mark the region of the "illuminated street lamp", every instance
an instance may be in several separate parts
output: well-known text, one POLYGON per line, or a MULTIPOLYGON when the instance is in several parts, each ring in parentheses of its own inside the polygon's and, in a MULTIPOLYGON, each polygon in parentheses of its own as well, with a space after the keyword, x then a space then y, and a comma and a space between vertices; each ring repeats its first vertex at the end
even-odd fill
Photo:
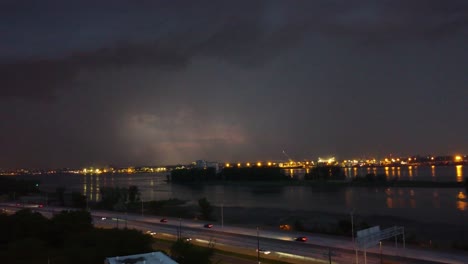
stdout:
POLYGON ((384 263, 383 262, 382 255, 382 241, 379 241, 380 253, 380 264, 384 263))
POLYGON ((260 253, 259 238, 259 228, 257 225, 257 260, 258 264, 260 264, 260 253))

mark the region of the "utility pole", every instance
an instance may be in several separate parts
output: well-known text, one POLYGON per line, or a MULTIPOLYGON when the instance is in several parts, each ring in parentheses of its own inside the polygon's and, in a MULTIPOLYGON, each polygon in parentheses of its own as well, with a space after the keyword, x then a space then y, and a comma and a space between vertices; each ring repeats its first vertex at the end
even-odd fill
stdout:
POLYGON ((354 222, 353 218, 354 208, 350 213, 351 218, 352 232, 352 240, 353 244, 355 242, 354 239, 354 222))
POLYGON ((354 213, 354 208, 353 208, 350 213, 352 229, 352 239, 353 245, 355 249, 356 264, 358 264, 358 252, 356 244, 354 237, 354 219, 353 215, 354 213))
POLYGON ((179 226, 177 228, 177 238, 178 240, 182 239, 182 234, 181 223, 181 219, 179 216, 179 226))
POLYGON ((260 253, 259 238, 259 228, 257 225, 257 260, 258 264, 260 264, 260 253))
POLYGON ((141 215, 144 216, 143 210, 144 212, 143 204, 143 200, 141 200, 141 215))
POLYGON ((224 223, 223 212, 223 204, 221 204, 221 215, 222 229, 224 227, 224 223))
POLYGON ((380 250, 380 264, 383 264, 382 253, 382 241, 379 242, 380 250))

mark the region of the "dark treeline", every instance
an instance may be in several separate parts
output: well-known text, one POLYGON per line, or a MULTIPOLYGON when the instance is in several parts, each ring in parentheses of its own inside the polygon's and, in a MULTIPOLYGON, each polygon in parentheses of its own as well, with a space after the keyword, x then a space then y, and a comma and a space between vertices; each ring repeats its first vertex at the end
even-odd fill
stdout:
POLYGON ((140 214, 158 215, 169 216, 186 217, 190 218, 195 217, 195 214, 185 206, 186 202, 178 199, 142 201, 141 198, 141 194, 137 186, 132 185, 127 188, 119 187, 108 187, 100 189, 101 199, 99 202, 90 204, 90 208, 97 209, 101 209, 113 211, 140 214))
MULTIPOLYGON (((386 183, 387 181, 387 176, 384 174, 379 174, 369 173, 364 176, 359 176, 359 175, 354 178, 353 177, 353 182, 359 182, 378 183, 386 183)), ((394 178, 396 179, 392 179, 392 181, 396 181, 398 179, 394 178)))
POLYGON ((127 188, 113 187, 105 187, 100 189, 101 197, 101 201, 97 205, 98 208, 102 209, 120 211, 133 211, 138 208, 141 200, 140 197, 140 192, 137 186, 132 185, 127 188))
POLYGON ((186 169, 180 169, 171 171, 171 181, 178 183, 197 183, 215 181, 269 181, 286 180, 291 179, 282 172, 281 168, 273 167, 246 167, 238 168, 232 167, 234 168, 225 168, 218 174, 214 168, 198 169, 199 168, 186 169))
POLYGON ((244 167, 242 168, 224 168, 221 173, 222 179, 229 181, 265 181, 265 180, 269 181, 286 180, 291 179, 284 174, 281 168, 275 167, 244 167))
POLYGON ((103 264, 105 258, 109 257, 152 252, 152 237, 135 230, 99 229, 93 227, 91 215, 86 211, 64 211, 48 219, 41 215, 30 210, 21 210, 12 215, 0 214, 0 255, 1 263, 53 263, 57 264, 66 263, 76 264, 89 263, 103 264))
POLYGON ((221 180, 221 175, 216 173, 216 169, 214 168, 208 167, 210 168, 202 169, 197 168, 185 169, 180 169, 172 170, 171 173, 171 181, 179 183, 193 183, 210 181, 214 181, 221 180))
POLYGON ((28 194, 33 193, 39 193, 39 182, 32 180, 18 179, 15 177, 4 176, 0 176, 0 195, 7 195, 11 198, 14 198, 14 196, 19 196, 28 194))
POLYGON ((309 173, 306 173, 304 177, 307 180, 343 180, 345 179, 345 175, 343 170, 342 167, 338 166, 317 166, 310 169, 309 173))

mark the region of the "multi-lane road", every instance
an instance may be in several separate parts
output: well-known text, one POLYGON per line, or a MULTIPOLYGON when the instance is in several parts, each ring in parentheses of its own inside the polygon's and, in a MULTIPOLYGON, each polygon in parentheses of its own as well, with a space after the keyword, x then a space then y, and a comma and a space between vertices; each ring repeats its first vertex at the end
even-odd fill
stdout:
MULTIPOLYGON (((351 239, 339 237, 279 230, 258 230, 254 227, 222 226, 217 223, 213 223, 213 227, 209 228, 204 227, 206 222, 168 217, 165 223, 160 222, 161 217, 137 215, 103 211, 91 211, 95 225, 104 227, 133 228, 147 232, 154 232, 156 237, 173 239, 180 234, 184 238, 191 238, 192 243, 210 245, 225 250, 233 251, 256 256, 257 245, 260 245, 261 252, 260 257, 264 258, 280 260, 293 263, 331 263, 356 263, 356 252, 351 239), (305 236, 309 239, 304 242, 294 241, 299 236, 305 236)), ((429 249, 409 248, 395 247, 394 241, 383 241, 382 251, 378 246, 368 250, 365 259, 362 251, 358 252, 357 263, 381 263, 381 259, 386 263, 444 263, 463 264, 468 263, 468 253, 457 251, 437 251, 429 249)), ((51 207, 45 208, 31 208, 48 216, 67 208, 51 207)), ((11 211, 21 209, 13 204, 0 204, 4 208, 11 211)))

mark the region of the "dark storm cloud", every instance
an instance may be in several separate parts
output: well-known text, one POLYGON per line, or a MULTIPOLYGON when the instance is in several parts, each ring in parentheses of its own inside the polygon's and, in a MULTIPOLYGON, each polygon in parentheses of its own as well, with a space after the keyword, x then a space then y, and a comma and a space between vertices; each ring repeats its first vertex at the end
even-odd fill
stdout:
POLYGON ((12 154, 0 161, 0 166, 70 166, 118 164, 124 165, 186 162, 200 158, 237 161, 262 158, 282 159, 283 148, 296 158, 333 154, 345 156, 420 151, 459 151, 468 147, 455 141, 427 144, 430 138, 450 133, 434 125, 435 121, 451 127, 450 138, 457 138, 468 130, 463 124, 452 121, 462 117, 463 102, 467 95, 462 88, 467 81, 464 71, 468 66, 467 41, 468 2, 464 1, 321 1, 50 1, 1 1, 0 6, 0 91, 0 117, 10 122, 0 123, 0 128, 6 134, 0 141, 0 147, 12 154), (423 119, 408 112, 429 114, 431 119, 423 119), (393 126, 401 121, 403 128, 393 126), (443 119, 449 114, 454 119, 443 119))
POLYGON ((29 59, 3 63, 0 67, 1 96, 11 96, 49 98, 53 97, 57 89, 68 87, 67 83, 82 69, 98 69, 104 67, 125 67, 134 65, 157 66, 168 66, 169 70, 177 70, 186 65, 195 56, 213 56, 243 66, 261 65, 302 40, 308 34, 338 35, 351 37, 358 41, 372 39, 376 40, 397 41, 402 38, 421 37, 427 38, 466 29, 468 21, 468 3, 463 1, 360 1, 351 3, 342 1, 297 1, 293 2, 275 1, 215 1, 202 1, 184 6, 184 1, 175 1, 171 4, 160 2, 131 3, 124 1, 87 5, 74 2, 65 4, 60 1, 33 1, 32 5, 19 1, 3 2, 3 30, 7 32, 5 45, 0 55, 8 56, 10 47, 20 40, 18 35, 25 34, 22 40, 29 44, 37 44, 37 53, 29 59), (80 44, 80 38, 70 35, 94 36, 98 41, 93 45, 83 44, 84 48, 63 41, 51 43, 55 38, 39 36, 33 32, 43 32, 59 37, 71 38, 80 44), (63 50, 62 44, 72 49, 62 51, 51 58, 34 59, 48 55, 55 46, 59 50, 63 50), (138 31, 141 27, 146 35, 134 36, 132 29, 138 31), (43 19, 36 21, 39 11, 44 12, 43 19), (54 25, 54 22, 63 22, 64 26, 54 25), (101 29, 100 23, 108 26, 101 29), (148 24, 151 29, 143 28, 148 24), (53 48, 44 48, 45 44, 53 48))

